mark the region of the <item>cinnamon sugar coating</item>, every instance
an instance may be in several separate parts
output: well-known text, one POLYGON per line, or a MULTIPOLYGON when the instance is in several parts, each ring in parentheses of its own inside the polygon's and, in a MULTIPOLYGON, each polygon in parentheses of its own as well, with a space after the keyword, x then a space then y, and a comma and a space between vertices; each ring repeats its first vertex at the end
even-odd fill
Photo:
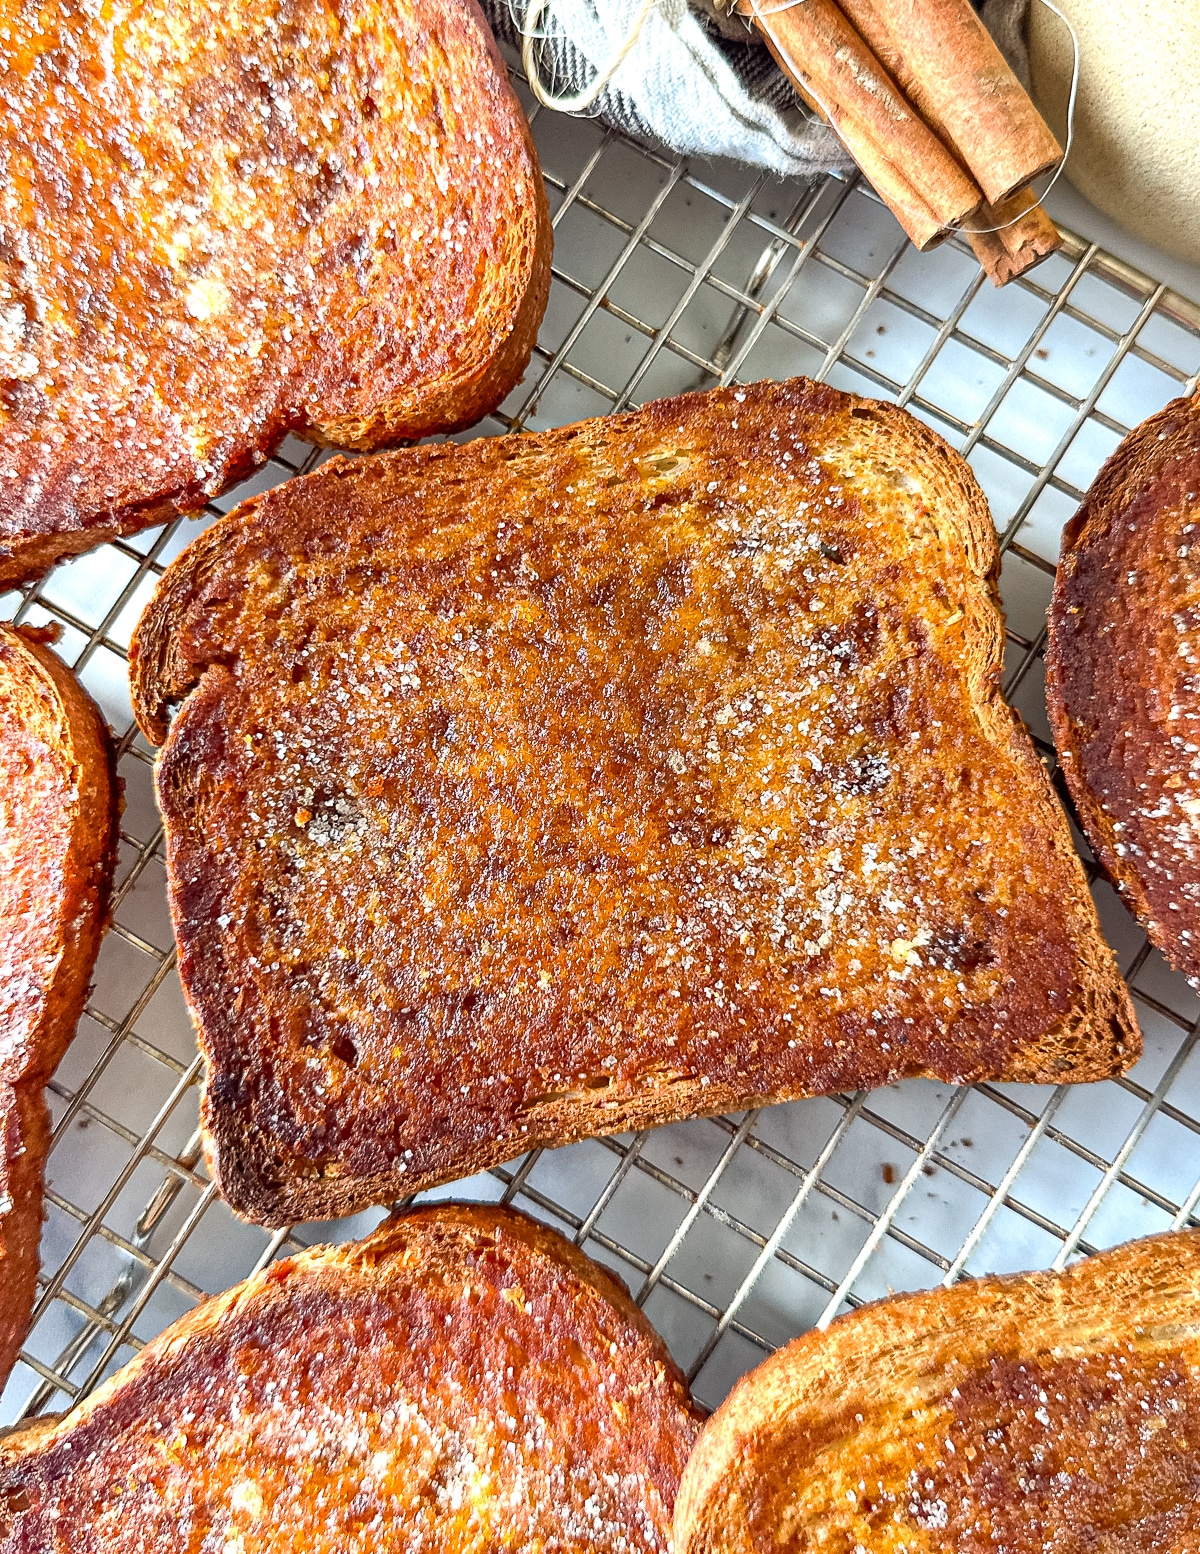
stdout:
POLYGON ((336 1212, 494 1164, 533 1145, 927 1073, 946 1079, 1096 1079, 1132 1061, 1139 1038, 1059 809, 1026 734, 997 691, 1003 628, 992 590, 996 543, 982 496, 962 461, 907 414, 798 380, 661 402, 632 415, 542 434, 421 449, 327 469, 271 493, 209 533, 168 571, 140 626, 134 652, 135 697, 144 729, 161 739, 167 702, 183 698, 157 771, 181 972, 209 1064, 204 1117, 221 1187, 240 1212, 271 1222, 336 1212))

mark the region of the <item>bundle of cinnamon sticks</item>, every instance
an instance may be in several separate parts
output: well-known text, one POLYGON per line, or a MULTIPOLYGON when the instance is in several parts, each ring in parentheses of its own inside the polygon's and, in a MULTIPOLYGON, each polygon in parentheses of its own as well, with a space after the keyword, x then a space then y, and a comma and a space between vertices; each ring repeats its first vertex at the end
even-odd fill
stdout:
POLYGON ((1062 243, 1059 234, 1029 188, 1033 179, 1059 166, 1062 150, 967 0, 737 0, 741 10, 753 20, 805 101, 828 120, 918 249, 930 249, 956 229, 962 230, 992 281, 1000 286, 1044 259, 1062 243))

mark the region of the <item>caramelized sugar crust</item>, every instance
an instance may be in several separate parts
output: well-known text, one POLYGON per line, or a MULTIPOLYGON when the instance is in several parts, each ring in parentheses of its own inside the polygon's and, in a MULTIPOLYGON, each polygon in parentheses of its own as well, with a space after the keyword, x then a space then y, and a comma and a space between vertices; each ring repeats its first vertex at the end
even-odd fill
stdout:
POLYGON ((46 1084, 74 1032, 106 913, 117 839, 118 787, 107 728, 97 708, 38 632, 0 624, 0 1081, 46 1084))
POLYGON ((560 1237, 511 1210, 440 1206, 398 1216, 367 1242, 305 1252, 205 1305, 163 1334, 96 1396, 60 1423, 0 1446, 0 1547, 6 1551, 217 1550, 361 1554, 386 1548, 424 1551, 592 1549, 601 1554, 666 1552, 674 1495, 700 1420, 678 1370, 621 1285, 560 1237))
POLYGON ((993 1550, 999 1542, 1013 1548, 1069 1550, 1170 1548, 1200 1538, 1200 1383, 1193 1355, 1142 1349, 1129 1340, 1089 1355, 1061 1360, 1043 1357, 1035 1364, 995 1360, 952 1397, 954 1422, 947 1438, 958 1450, 952 1463, 949 1451, 933 1473, 933 1491, 924 1486, 926 1521, 937 1521, 937 1504, 955 1503, 954 1516, 947 1515, 948 1542, 964 1551, 993 1550), (982 1427, 983 1440, 973 1460, 967 1456, 982 1427))
POLYGON ((510 1157, 529 1145, 923 1073, 946 1078, 1092 1079, 1130 1062, 1139 1039, 1056 803, 1026 735, 996 689, 1002 634, 992 586, 996 542, 982 497, 961 460, 904 413, 797 380, 663 402, 636 414, 544 434, 422 449, 326 470, 276 490, 205 536, 167 574, 138 631, 133 678, 142 726, 162 738, 167 700, 185 697, 158 767, 180 967, 209 1061, 205 1117, 222 1186, 239 1211, 272 1221, 381 1198, 510 1157))
POLYGON ((852 1456, 845 1449, 859 1422, 845 1413, 804 1443, 812 1462, 803 1488, 770 1472, 754 1507, 753 1548, 766 1554, 778 1547, 771 1524, 788 1531, 788 1549, 825 1554, 895 1554, 954 1549, 959 1554, 992 1554, 999 1545, 1014 1554, 1083 1554, 1195 1547, 1200 1535, 1200 1383, 1193 1355, 1143 1348, 1128 1340, 1077 1357, 995 1355, 953 1372, 954 1387, 916 1411, 882 1408, 883 1418, 865 1421, 852 1456))
POLYGON ((334 7, 307 0, 162 0, 91 7, 1 0, 0 34, 0 583, 35 574, 53 560, 199 505, 253 468, 289 429, 309 429, 339 445, 367 447, 473 421, 499 401, 522 373, 545 305, 551 231, 529 131, 474 0, 356 0, 334 7))
POLYGON ((55 683, 35 653, 50 654, 19 633, 7 627, 0 628, 0 1074, 10 1081, 36 1068, 43 1083, 59 1055, 38 1051, 37 1034, 45 1016, 45 1005, 71 920, 79 909, 80 869, 71 844, 79 821, 76 788, 77 766, 68 719, 55 683))
POLYGON ((1200 396, 1175 401, 1128 436, 1102 470, 1064 535, 1062 562, 1056 584, 1047 652, 1049 709, 1060 758, 1089 841, 1156 945, 1194 982, 1200 975, 1200 396))
POLYGON ((1192 1551, 1200 1543, 1200 1239, 1189 1232, 1132 1243, 1061 1273, 984 1280, 872 1305, 796 1341, 742 1380, 710 1422, 691 1460, 677 1502, 674 1543, 680 1554, 914 1554, 1045 1554, 1138 1554, 1144 1550, 1192 1551))
POLYGON ((42 1090, 72 1038, 84 1004, 106 914, 117 845, 118 788, 106 726, 94 705, 39 635, 0 624, 0 1386, 8 1375, 26 1333, 35 1295, 42 1212, 43 1169, 50 1142, 50 1118, 42 1090))

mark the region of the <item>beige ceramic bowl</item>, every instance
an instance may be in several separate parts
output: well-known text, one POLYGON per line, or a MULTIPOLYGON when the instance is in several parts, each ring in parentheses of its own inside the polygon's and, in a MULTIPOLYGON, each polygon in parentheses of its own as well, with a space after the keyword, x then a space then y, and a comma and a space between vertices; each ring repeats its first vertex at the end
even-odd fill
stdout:
MULTIPOLYGON (((1166 251, 1192 261, 1200 261, 1200 0, 1055 0, 1076 30, 1082 54, 1075 141, 1066 176, 1085 196, 1123 226, 1166 251)), ((1031 0, 1031 63, 1035 100, 1058 134, 1064 131, 1071 66, 1071 40, 1062 22, 1039 0, 1031 0)))

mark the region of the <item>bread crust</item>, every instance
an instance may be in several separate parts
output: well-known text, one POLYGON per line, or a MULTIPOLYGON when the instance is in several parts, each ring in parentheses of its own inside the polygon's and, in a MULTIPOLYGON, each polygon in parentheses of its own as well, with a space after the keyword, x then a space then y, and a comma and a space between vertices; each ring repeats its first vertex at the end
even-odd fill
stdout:
POLYGON ((974 1554, 1002 1545, 1013 1553, 1194 1547, 1200 1524, 1194 1488, 1200 1469, 1200 1235, 1190 1231, 1142 1240, 1090 1258, 1059 1274, 1041 1273, 963 1281, 954 1287, 870 1304, 790 1343, 742 1379, 707 1425, 686 1470, 676 1503, 675 1554, 760 1554, 769 1549, 849 1551, 857 1545, 875 1554, 945 1550, 974 1554))
POLYGON ((139 625, 132 651, 133 700, 143 729, 161 741, 169 703, 183 699, 157 768, 180 970, 208 1065, 203 1114, 211 1166, 237 1212, 266 1223, 337 1214, 499 1163, 529 1147, 926 1073, 950 1081, 1099 1079, 1134 1060, 1140 1039, 1061 814, 1023 727, 997 691, 1004 630, 995 596, 996 542, 985 502, 964 461, 906 413, 799 380, 658 402, 636 413, 539 434, 416 450, 290 482, 205 534, 167 572, 139 625))
POLYGON ((702 1418, 666 1349, 619 1281, 555 1232, 512 1209, 440 1203, 394 1216, 365 1242, 315 1248, 269 1268, 184 1316, 68 1415, 0 1441, 0 1549, 93 1551, 134 1544, 143 1551, 234 1545, 243 1554, 276 1548, 281 1523, 305 1554, 347 1554, 376 1549, 581 1548, 642 1554, 668 1549, 673 1497, 702 1418))
POLYGON ((533 139, 476 0, 353 0, 332 10, 314 0, 253 0, 234 9, 206 0, 85 11, 59 3, 9 17, 0 134, 10 196, 0 228, 0 586, 34 577, 58 560, 197 508, 253 471, 290 431, 345 448, 370 449, 472 424, 500 402, 526 370, 548 296, 552 232, 533 139))
POLYGON ((44 1167, 51 1143, 51 1120, 43 1089, 33 1084, 0 1081, 0 1126, 3 1130, 3 1156, 0 1160, 0 1234, 0 1385, 7 1381, 28 1331, 36 1296, 40 1238, 43 1216, 44 1167))
POLYGON ((50 1142, 50 1120, 43 1089, 74 1034, 83 1007, 107 914, 118 838, 119 792, 108 729, 93 702, 37 633, 0 624, 0 1128, 4 1143, 0 1166, 0 1383, 7 1378, 27 1331, 35 1295, 42 1210, 43 1169, 50 1142))
POLYGON ((1155 945, 1195 983, 1200 977, 1200 765, 1195 754, 1200 714, 1200 572, 1192 558, 1200 520, 1200 401, 1200 397, 1175 400, 1128 435, 1104 466, 1066 530, 1050 615, 1046 655, 1048 712, 1059 757, 1079 817, 1094 853, 1155 945))

